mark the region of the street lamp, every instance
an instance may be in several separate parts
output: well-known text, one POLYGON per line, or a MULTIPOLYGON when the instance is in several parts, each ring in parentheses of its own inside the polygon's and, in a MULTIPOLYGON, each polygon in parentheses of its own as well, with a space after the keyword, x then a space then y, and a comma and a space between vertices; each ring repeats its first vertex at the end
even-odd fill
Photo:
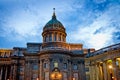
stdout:
POLYGON ((51 79, 54 80, 60 80, 62 78, 62 74, 58 72, 55 72, 51 73, 51 79))
POLYGON ((109 65, 109 69, 112 69, 113 68, 112 65, 109 65))
POLYGON ((59 69, 58 68, 54 68, 50 76, 51 79, 54 80, 60 80, 62 77, 62 75, 59 69))

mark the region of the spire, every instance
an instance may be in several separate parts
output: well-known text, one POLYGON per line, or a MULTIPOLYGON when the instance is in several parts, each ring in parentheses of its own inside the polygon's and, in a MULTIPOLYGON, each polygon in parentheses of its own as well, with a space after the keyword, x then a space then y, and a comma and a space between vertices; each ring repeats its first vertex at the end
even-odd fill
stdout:
POLYGON ((55 10, 55 8, 53 8, 53 14, 52 19, 56 19, 55 10))

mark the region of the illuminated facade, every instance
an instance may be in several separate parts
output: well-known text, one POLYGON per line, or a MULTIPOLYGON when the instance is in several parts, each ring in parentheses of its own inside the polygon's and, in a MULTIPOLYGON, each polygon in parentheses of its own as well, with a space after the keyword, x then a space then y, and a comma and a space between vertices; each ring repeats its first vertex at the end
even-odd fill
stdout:
POLYGON ((86 77, 90 77, 89 78, 88 80, 120 80, 120 43, 118 44, 112 45, 101 49, 96 51, 92 53, 88 53, 86 57, 86 68, 88 71, 86 73, 86 77))
POLYGON ((44 26, 42 35, 43 39, 43 43, 27 43, 27 47, 26 48, 16 47, 10 50, 11 49, 0 49, 0 80, 119 80, 120 78, 120 44, 118 44, 101 49, 97 51, 96 51, 93 49, 85 49, 82 44, 71 43, 67 43, 66 40, 66 38, 67 34, 65 29, 61 22, 57 20, 55 13, 54 11, 53 14, 53 15, 51 20, 44 26))

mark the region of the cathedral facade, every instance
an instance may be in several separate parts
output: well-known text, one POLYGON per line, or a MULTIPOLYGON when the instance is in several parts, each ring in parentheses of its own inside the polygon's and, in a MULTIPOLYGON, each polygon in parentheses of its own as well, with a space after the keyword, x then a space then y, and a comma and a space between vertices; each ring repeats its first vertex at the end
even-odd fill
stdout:
POLYGON ((57 20, 55 13, 53 11, 53 15, 51 20, 44 26, 42 34, 43 39, 43 43, 27 43, 27 48, 15 47, 12 49, 0 49, 0 80, 120 80, 120 44, 112 45, 102 49, 95 51, 96 50, 91 48, 87 49, 83 48, 83 44, 73 43, 68 43, 66 42, 66 38, 67 34, 65 28, 61 22, 57 20))

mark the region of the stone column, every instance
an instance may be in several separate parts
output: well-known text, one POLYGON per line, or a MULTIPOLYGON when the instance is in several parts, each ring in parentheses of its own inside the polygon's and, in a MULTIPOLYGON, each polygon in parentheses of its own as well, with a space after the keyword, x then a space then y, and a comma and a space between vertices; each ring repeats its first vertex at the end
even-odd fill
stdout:
POLYGON ((48 57, 48 68, 49 76, 49 80, 50 80, 50 70, 51 72, 50 65, 50 59, 48 57))
POLYGON ((17 72, 16 74, 17 67, 16 64, 14 64, 13 73, 13 80, 17 80, 16 79, 17 72))
POLYGON ((14 79, 13 78, 13 64, 9 65, 11 66, 10 69, 10 80, 14 79))
POLYGON ((69 76, 68 74, 69 78, 68 80, 72 80, 72 70, 71 69, 72 67, 70 59, 68 62, 68 68, 69 74, 68 72, 69 76))
POLYGON ((89 69, 90 73, 90 80, 93 80, 93 65, 91 63, 89 66, 90 71, 89 69))
POLYGON ((103 73, 104 77, 104 80, 107 80, 108 79, 107 76, 108 78, 107 73, 107 66, 105 60, 103 63, 103 69, 104 75, 103 73))
POLYGON ((27 77, 29 79, 27 80, 31 80, 31 61, 28 60, 28 72, 30 72, 27 77))
POLYGON ((40 73, 41 75, 40 68, 40 60, 38 60, 38 80, 40 80, 40 73))
POLYGON ((104 80, 103 71, 103 63, 100 63, 99 67, 100 73, 100 80, 104 80))
POLYGON ((54 33, 51 33, 52 37, 52 43, 54 40, 54 33))
POLYGON ((91 66, 91 72, 90 70, 91 75, 91 79, 89 80, 95 80, 95 75, 96 77, 95 71, 95 67, 93 63, 91 66))
POLYGON ((31 60, 29 64, 30 65, 29 68, 30 73, 29 78, 29 80, 32 80, 33 76, 32 68, 33 66, 33 62, 31 60))
POLYGON ((116 77, 117 74, 116 71, 117 73, 116 68, 117 68, 116 65, 116 61, 114 60, 112 61, 113 69, 113 79, 117 80, 116 79, 117 75, 116 77))
POLYGON ((81 80, 86 80, 85 71, 85 65, 83 60, 82 59, 81 66, 82 72, 83 74, 81 76, 81 80))
POLYGON ((3 70, 3 66, 1 66, 0 76, 0 80, 2 80, 2 76, 3 70))
POLYGON ((43 80, 43 60, 40 60, 40 74, 41 72, 40 76, 40 80, 43 80))
POLYGON ((13 73, 12 77, 13 75, 13 80, 15 80, 16 73, 15 72, 15 63, 13 66, 13 73), (14 74, 15 74, 15 75, 14 76, 14 74))
POLYGON ((99 63, 98 63, 94 65, 95 69, 94 67, 95 70, 94 75, 95 75, 94 78, 95 76, 95 80, 99 80, 100 76, 99 71, 100 73, 99 67, 99 63))
POLYGON ((7 66, 5 66, 5 80, 7 80, 7 66))
POLYGON ((31 74, 30 69, 30 62, 28 61, 26 61, 25 70, 25 80, 31 80, 29 79, 30 77, 30 72, 31 74))

